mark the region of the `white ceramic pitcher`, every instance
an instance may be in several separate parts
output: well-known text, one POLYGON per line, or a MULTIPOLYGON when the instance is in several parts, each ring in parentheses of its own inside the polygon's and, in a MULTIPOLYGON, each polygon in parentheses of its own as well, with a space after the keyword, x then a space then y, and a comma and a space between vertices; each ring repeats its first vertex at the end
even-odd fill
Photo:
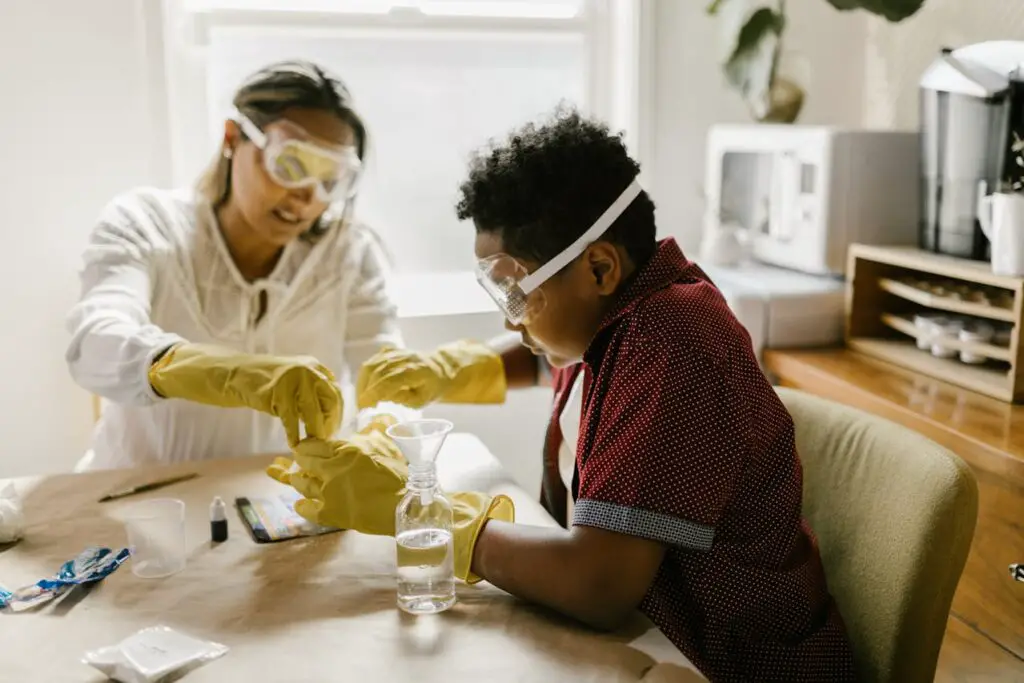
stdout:
POLYGON ((995 274, 1020 277, 1024 275, 1024 195, 1013 193, 995 193, 979 198, 978 217, 982 230, 991 243, 991 258, 992 270, 995 274))

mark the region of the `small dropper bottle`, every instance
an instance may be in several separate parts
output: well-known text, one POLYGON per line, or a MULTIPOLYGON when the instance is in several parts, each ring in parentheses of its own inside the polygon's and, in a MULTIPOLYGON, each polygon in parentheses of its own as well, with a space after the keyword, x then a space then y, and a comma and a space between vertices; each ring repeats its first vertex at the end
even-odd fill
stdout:
POLYGON ((226 506, 223 500, 220 496, 215 496, 210 506, 211 540, 215 543, 220 543, 228 540, 228 526, 226 516, 226 506))

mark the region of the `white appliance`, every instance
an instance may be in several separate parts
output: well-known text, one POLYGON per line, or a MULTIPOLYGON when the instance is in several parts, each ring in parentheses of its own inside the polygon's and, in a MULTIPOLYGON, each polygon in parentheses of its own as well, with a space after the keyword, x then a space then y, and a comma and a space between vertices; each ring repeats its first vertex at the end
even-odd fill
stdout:
POLYGON ((756 263, 749 263, 733 267, 723 267, 698 263, 721 291, 737 318, 750 334, 753 348, 759 360, 765 348, 793 348, 827 346, 839 344, 843 338, 845 283, 834 278, 814 276, 756 263))
POLYGON ((704 228, 706 237, 725 224, 736 224, 745 230, 751 256, 758 261, 817 275, 844 273, 848 245, 858 242, 881 245, 917 245, 919 221, 920 143, 918 132, 871 131, 819 126, 754 124, 746 125, 713 125, 708 136, 706 172, 707 209, 704 228))

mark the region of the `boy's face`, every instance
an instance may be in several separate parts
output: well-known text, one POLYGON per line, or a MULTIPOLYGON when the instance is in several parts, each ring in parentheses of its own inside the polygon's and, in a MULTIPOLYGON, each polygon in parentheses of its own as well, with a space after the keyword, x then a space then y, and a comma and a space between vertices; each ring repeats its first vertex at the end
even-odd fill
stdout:
MULTIPOLYGON (((532 295, 543 297, 543 306, 518 326, 506 321, 506 327, 521 334, 523 343, 536 354, 545 356, 554 367, 564 367, 580 360, 592 340, 620 285, 633 269, 623 249, 600 240, 588 247, 586 251, 557 274, 540 285, 539 292, 532 295)), ((499 234, 495 232, 478 232, 475 244, 475 253, 478 260, 488 259, 500 254, 507 254, 499 234)), ((544 265, 530 259, 514 257, 529 273, 544 265)))

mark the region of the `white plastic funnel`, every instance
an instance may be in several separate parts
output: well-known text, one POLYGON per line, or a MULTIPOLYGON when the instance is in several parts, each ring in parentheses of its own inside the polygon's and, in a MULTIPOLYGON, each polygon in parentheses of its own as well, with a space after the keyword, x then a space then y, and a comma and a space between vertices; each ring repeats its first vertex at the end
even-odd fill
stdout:
POLYGON ((386 433, 399 447, 411 468, 415 468, 434 463, 439 452, 448 434, 453 428, 453 423, 447 420, 439 419, 423 419, 404 422, 389 427, 386 433))

